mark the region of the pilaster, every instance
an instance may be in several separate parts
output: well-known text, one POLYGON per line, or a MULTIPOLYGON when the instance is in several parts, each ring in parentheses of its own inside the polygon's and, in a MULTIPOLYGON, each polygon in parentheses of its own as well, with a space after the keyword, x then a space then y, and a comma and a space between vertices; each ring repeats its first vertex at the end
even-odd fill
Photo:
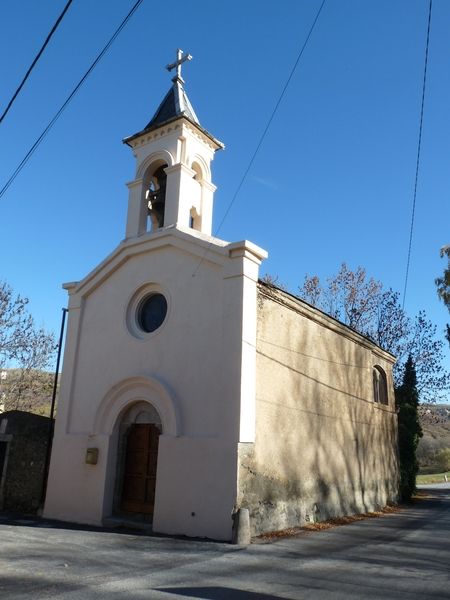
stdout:
POLYGON ((138 178, 126 184, 129 190, 128 208, 128 212, 126 230, 126 238, 138 237, 146 232, 147 224, 147 218, 148 210, 145 202, 144 181, 142 178, 138 178))
POLYGON ((167 176, 167 180, 164 222, 165 226, 179 224, 184 227, 188 227, 190 211, 192 200, 190 197, 190 185, 196 172, 180 162, 179 163, 165 169, 167 176))

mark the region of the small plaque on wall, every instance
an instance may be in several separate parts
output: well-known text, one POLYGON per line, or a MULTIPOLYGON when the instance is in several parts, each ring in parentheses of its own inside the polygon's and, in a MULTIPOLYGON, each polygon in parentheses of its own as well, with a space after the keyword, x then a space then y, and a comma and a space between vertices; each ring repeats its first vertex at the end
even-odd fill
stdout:
POLYGON ((86 456, 85 460, 86 464, 95 465, 98 463, 99 448, 88 448, 86 452, 86 456))

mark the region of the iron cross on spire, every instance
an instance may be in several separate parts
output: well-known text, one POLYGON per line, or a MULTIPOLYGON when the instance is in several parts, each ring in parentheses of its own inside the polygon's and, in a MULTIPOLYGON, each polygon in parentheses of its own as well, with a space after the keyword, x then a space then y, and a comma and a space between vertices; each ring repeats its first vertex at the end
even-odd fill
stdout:
POLYGON ((186 61, 192 60, 192 55, 183 53, 182 49, 177 49, 177 60, 173 63, 166 66, 166 69, 169 71, 176 68, 176 74, 172 81, 177 81, 178 79, 181 83, 185 83, 181 75, 181 65, 186 61))

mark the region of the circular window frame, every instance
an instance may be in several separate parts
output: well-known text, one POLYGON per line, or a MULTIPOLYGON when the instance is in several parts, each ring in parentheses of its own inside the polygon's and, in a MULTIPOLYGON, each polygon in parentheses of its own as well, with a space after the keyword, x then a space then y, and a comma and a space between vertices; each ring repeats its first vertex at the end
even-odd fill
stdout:
POLYGON ((170 316, 171 303, 169 294, 157 284, 148 284, 138 289, 129 300, 126 315, 126 325, 129 332, 136 338, 140 340, 147 340, 152 337, 159 334, 164 328, 170 316), (150 332, 145 331, 140 324, 140 311, 147 298, 155 295, 161 295, 165 298, 167 306, 166 315, 160 326, 150 332))

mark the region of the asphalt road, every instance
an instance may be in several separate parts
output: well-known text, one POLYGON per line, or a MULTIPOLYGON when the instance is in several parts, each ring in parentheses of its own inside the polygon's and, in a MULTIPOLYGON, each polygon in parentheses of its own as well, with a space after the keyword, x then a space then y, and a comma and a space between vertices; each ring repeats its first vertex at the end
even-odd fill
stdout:
POLYGON ((32 599, 84 600, 109 598, 114 600, 157 599, 245 600, 400 599, 450 599, 450 483, 429 488, 429 496, 400 512, 339 527, 243 548, 226 544, 89 529, 73 528, 57 523, 0 515, 0 598, 7 600, 32 599))

